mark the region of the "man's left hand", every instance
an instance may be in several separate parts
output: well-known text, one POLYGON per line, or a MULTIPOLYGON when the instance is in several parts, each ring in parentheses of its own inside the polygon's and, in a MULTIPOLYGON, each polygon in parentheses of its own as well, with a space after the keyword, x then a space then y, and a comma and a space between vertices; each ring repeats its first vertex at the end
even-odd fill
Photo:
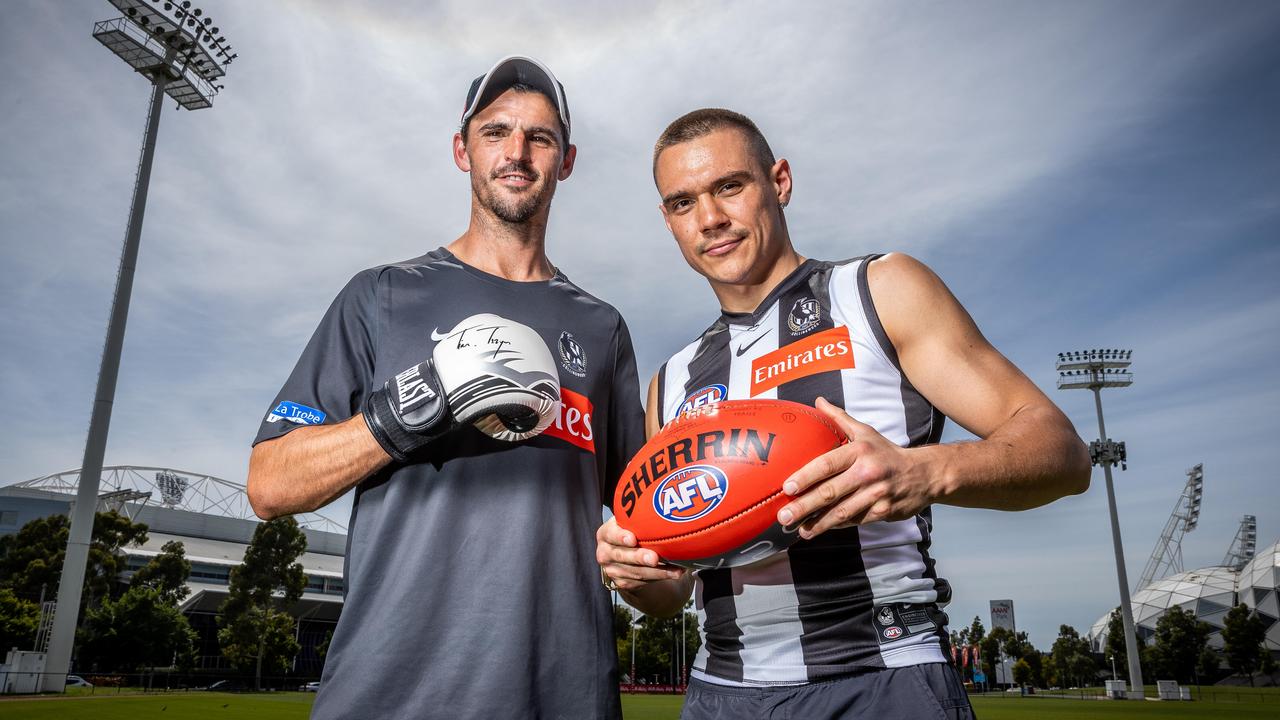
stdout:
POLYGON ((778 521, 784 525, 792 525, 802 520, 798 532, 803 539, 810 539, 829 529, 847 527, 878 521, 903 520, 914 516, 934 501, 937 471, 929 453, 923 449, 905 449, 890 441, 870 426, 858 421, 823 398, 819 398, 814 406, 832 419, 848 438, 849 442, 814 459, 783 482, 783 492, 796 498, 778 512, 778 521))

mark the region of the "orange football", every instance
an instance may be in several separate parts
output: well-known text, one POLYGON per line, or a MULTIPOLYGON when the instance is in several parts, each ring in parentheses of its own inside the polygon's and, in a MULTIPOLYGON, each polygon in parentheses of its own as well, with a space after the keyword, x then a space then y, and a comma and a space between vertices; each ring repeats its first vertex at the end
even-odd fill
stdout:
POLYGON ((665 561, 691 568, 714 568, 744 565, 786 548, 797 538, 794 528, 784 528, 776 522, 776 513, 791 499, 780 491, 784 480, 812 459, 845 443, 845 438, 832 421, 812 407, 790 401, 757 399, 722 401, 691 410, 669 423, 634 456, 618 482, 612 508, 619 525, 635 534, 640 546, 654 549, 665 561))

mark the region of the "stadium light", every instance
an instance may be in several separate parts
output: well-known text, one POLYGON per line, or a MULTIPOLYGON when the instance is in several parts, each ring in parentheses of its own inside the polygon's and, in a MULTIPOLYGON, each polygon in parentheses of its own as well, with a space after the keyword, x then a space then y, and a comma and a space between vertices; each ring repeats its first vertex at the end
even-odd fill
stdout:
POLYGON ((1058 354, 1056 368, 1059 374, 1057 385, 1059 390, 1086 389, 1094 392, 1100 439, 1089 446, 1093 464, 1102 466, 1104 471, 1120 597, 1129 675, 1129 691, 1143 693, 1143 687, 1138 644, 1136 637, 1112 475, 1112 465, 1119 464, 1127 470, 1127 453, 1123 442, 1116 443, 1106 434, 1100 393, 1103 388, 1123 388, 1132 384, 1133 378, 1130 370, 1132 351, 1120 349, 1092 349, 1058 354))
MULTIPOLYGON (((213 82, 224 75, 231 58, 219 62, 229 49, 203 24, 181 22, 186 13, 170 2, 159 3, 148 0, 108 0, 121 13, 120 17, 95 23, 92 36, 149 81, 152 87, 147 121, 97 385, 64 560, 50 642, 40 686, 41 692, 63 692, 69 670, 110 420, 157 135, 163 98, 166 94, 187 110, 208 108, 221 86, 213 82)), ((183 8, 191 8, 190 1, 181 3, 183 8)))

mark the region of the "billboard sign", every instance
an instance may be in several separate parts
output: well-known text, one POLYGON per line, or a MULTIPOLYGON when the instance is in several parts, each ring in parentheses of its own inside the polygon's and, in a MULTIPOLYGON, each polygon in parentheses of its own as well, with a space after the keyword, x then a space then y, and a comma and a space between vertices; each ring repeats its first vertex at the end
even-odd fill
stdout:
POLYGON ((990 600, 991 628, 1003 627, 1010 632, 1016 632, 1016 626, 1014 616, 1014 607, 1012 599, 1005 599, 1001 600, 990 600))

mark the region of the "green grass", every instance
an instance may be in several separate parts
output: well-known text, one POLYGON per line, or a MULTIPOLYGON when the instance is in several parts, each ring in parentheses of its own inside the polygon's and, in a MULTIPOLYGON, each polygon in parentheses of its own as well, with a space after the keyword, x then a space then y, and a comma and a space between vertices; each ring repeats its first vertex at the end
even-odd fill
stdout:
POLYGON ((638 695, 622 694, 622 703, 625 720, 677 720, 683 701, 683 695, 638 695))
MULTIPOLYGON (((223 718, 258 720, 306 720, 315 696, 308 693, 287 692, 251 694, 193 692, 147 695, 107 695, 29 699, 0 699, 0 716, 7 720, 48 719, 67 720, 201 720, 223 718)), ((1053 698, 975 697, 972 702, 981 720, 1077 720, 1140 719, 1273 720, 1280 716, 1280 690, 1272 689, 1266 702, 1218 702, 1165 703, 1133 701, 1069 700, 1053 698)), ((676 720, 683 698, 679 696, 623 694, 625 720, 676 720)))
POLYGON ((93 696, 55 697, 25 700, 0 700, 0 716, 8 720, 42 719, 73 720, 138 720, 149 718, 168 720, 203 720, 207 718, 250 718, 254 720, 304 720, 308 718, 314 694, 293 692, 250 694, 206 692, 147 695, 127 695, 101 694, 93 696))

